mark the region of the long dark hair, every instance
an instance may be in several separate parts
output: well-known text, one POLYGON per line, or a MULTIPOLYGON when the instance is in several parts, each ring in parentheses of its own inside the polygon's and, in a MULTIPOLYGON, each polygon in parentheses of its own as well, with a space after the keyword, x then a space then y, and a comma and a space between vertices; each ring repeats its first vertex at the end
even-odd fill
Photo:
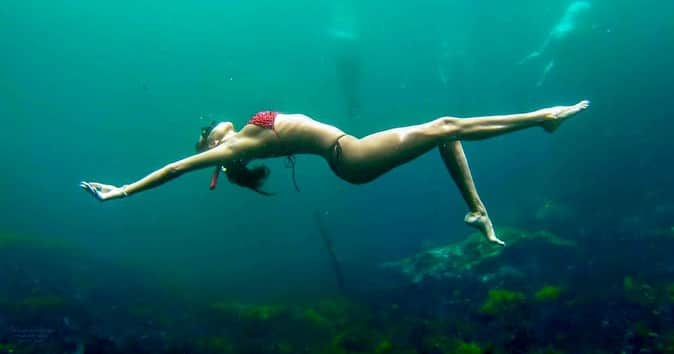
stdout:
POLYGON ((259 188, 263 185, 270 173, 270 169, 266 165, 261 165, 250 168, 243 162, 238 160, 227 165, 226 173, 228 180, 232 183, 252 190, 260 194, 267 196, 270 196, 274 194, 262 190, 259 188))
MULTIPOLYGON (((264 165, 256 166, 252 168, 248 167, 246 163, 240 160, 237 160, 230 163, 226 166, 226 173, 228 180, 232 183, 252 190, 260 194, 267 196, 273 195, 273 194, 260 189, 270 174, 270 169, 264 165)), ((217 124, 217 122, 211 122, 210 125, 201 129, 201 138, 203 143, 206 143, 211 132, 217 124)), ((200 152, 208 148, 201 145, 197 141, 196 150, 200 152)))

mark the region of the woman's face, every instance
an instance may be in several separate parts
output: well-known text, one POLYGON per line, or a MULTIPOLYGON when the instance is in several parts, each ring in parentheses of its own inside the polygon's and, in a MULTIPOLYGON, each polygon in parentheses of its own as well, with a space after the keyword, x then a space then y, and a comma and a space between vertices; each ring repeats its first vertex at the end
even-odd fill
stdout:
POLYGON ((217 146, 224 141, 224 139, 230 135, 230 133, 233 133, 233 124, 230 122, 221 122, 213 128, 207 139, 207 145, 209 149, 217 146))
POLYGON ((219 145, 228 137, 234 133, 234 128, 232 122, 221 122, 214 127, 211 131, 206 139, 202 136, 197 144, 197 150, 202 151, 213 148, 219 145))

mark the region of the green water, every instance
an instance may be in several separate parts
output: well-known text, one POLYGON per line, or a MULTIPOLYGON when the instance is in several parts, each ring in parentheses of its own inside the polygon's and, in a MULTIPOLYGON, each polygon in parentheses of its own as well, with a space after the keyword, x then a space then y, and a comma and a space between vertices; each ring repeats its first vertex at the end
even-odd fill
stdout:
POLYGON ((571 1, 379 1, 357 2, 317 1, 107 1, 7 1, 0 9, 0 113, 3 118, 0 190, 0 227, 20 233, 71 240, 97 257, 168 272, 188 279, 259 296, 292 288, 315 292, 333 283, 312 216, 315 209, 329 214, 327 221, 344 262, 359 270, 376 268, 378 263, 407 255, 424 246, 461 239, 470 232, 462 223, 465 207, 434 152, 368 185, 354 187, 336 179, 319 158, 300 156, 296 167, 302 192, 296 194, 281 160, 269 162, 273 172, 268 188, 279 195, 268 199, 223 183, 216 192, 207 191, 208 171, 196 172, 160 188, 120 202, 97 203, 76 187, 81 179, 122 185, 191 153, 200 128, 212 120, 232 120, 240 127, 253 112, 267 109, 307 114, 360 136, 382 129, 422 122, 441 115, 470 116, 524 111, 590 98, 593 108, 551 137, 536 129, 465 146, 480 191, 497 226, 521 223, 548 199, 567 200, 594 230, 671 199, 671 109, 674 2, 597 0, 555 52, 555 66, 541 87, 535 85, 546 62, 517 63, 539 47, 571 1), (357 100, 358 113, 349 116, 348 96, 357 100))

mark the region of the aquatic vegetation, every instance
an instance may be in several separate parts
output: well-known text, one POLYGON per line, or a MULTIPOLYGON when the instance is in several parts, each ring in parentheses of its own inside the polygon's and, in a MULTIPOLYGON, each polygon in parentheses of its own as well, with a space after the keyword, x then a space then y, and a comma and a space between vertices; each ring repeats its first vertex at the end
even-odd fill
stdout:
POLYGON ((280 354, 291 354, 296 353, 296 351, 292 345, 287 343, 277 343, 275 346, 276 352, 280 354))
POLYGON ((196 346, 199 350, 199 352, 211 353, 222 354, 232 354, 236 353, 233 345, 228 338, 224 337, 216 336, 211 337, 201 338, 196 341, 196 346))
POLYGON ((665 289, 667 298, 668 299, 670 303, 674 303, 674 283, 673 283, 666 285, 665 289))
POLYGON ((655 237, 666 238, 674 238, 674 226, 670 226, 672 227, 661 228, 657 228, 653 233, 655 237))
POLYGON ((562 288, 558 286, 546 285, 540 289, 534 294, 534 298, 539 301, 546 302, 557 301, 559 297, 562 292, 562 288))
POLYGON ((644 280, 630 276, 625 276, 623 279, 623 288, 625 299, 628 301, 646 308, 652 308, 674 304, 674 283, 666 282, 657 283, 655 282, 650 283, 644 280))
POLYGON ((623 279, 623 287, 625 298, 631 302, 647 307, 655 305, 658 301, 658 289, 657 289, 646 282, 626 275, 623 279))
POLYGON ((348 323, 355 321, 361 322, 366 320, 366 317, 369 312, 364 309, 353 302, 343 297, 333 297, 321 300, 317 303, 315 305, 306 307, 308 309, 312 309, 321 317, 332 324, 336 329, 348 323))
POLYGON ((633 278, 630 276, 625 276, 623 279, 623 287, 625 291, 626 292, 633 291, 635 287, 633 278))
MULTIPOLYGON (((332 354, 417 354, 421 353, 454 354, 502 353, 501 348, 522 348, 523 352, 539 354, 561 354, 563 349, 570 353, 574 352, 565 342, 576 343, 587 352, 610 352, 627 341, 629 345, 653 348, 665 354, 674 342, 667 333, 668 322, 658 322, 674 303, 674 282, 665 277, 634 271, 633 275, 614 274, 596 287, 608 290, 603 296, 619 296, 607 306, 593 298, 594 289, 579 289, 572 278, 557 278, 558 266, 571 272, 576 270, 563 262, 546 263, 553 271, 537 274, 532 282, 529 271, 538 266, 534 257, 532 268, 525 268, 530 259, 516 264, 532 250, 560 251, 559 255, 571 254, 573 244, 546 233, 529 233, 521 236, 505 233, 516 240, 503 250, 494 249, 477 236, 452 249, 458 259, 434 263, 439 259, 431 257, 428 266, 447 271, 470 271, 465 278, 423 284, 392 294, 389 288, 382 297, 366 298, 362 303, 341 295, 305 302, 248 303, 229 300, 199 303, 196 313, 180 305, 172 307, 166 296, 179 298, 184 306, 184 295, 167 292, 163 286, 153 287, 144 282, 136 297, 119 300, 113 321, 118 321, 102 331, 95 347, 112 348, 109 352, 155 353, 151 348, 172 348, 163 352, 192 352, 220 354, 243 353, 289 354, 302 352, 332 354), (564 312, 589 312, 590 321, 570 330, 564 312), (601 340, 577 334, 604 331, 609 334, 601 340), (480 275, 494 275, 495 281, 488 283, 480 281, 480 275), (594 313, 610 314, 608 318, 592 317, 594 313), (549 248, 553 244, 562 244, 564 248, 549 248), (159 298, 151 289, 161 289, 159 298), (434 304, 425 308, 424 301, 434 304), (540 333, 533 327, 544 328, 540 333)), ((88 315, 68 305, 82 301, 73 297, 98 269, 86 262, 83 266, 94 271, 69 274, 70 283, 48 282, 40 267, 17 267, 19 280, 27 268, 31 279, 17 290, 0 287, 0 325, 21 322, 27 327, 35 323, 46 323, 64 326, 65 331, 80 330, 88 315), (71 281, 75 276, 82 281, 71 281)), ((55 337, 48 339, 56 352, 73 352, 60 347, 74 348, 73 343, 62 343, 55 337)), ((94 297, 100 286, 94 282, 84 293, 84 300, 94 297)), ((49 251, 35 254, 46 254, 50 264, 64 264, 49 251)), ((4 270, 7 276, 14 277, 10 268, 4 270)), ((7 353, 6 347, 0 347, 0 354, 7 353)), ((92 312, 101 311, 89 303, 92 312)), ((444 256, 451 253, 431 253, 444 256)))
POLYGON ((452 351, 452 353, 457 354, 482 354, 483 352, 482 348, 476 343, 472 342, 468 343, 467 342, 459 341, 457 343, 452 351))
POLYGON ((32 296, 25 299, 21 301, 20 305, 33 311, 46 311, 61 308, 66 305, 66 300, 60 296, 50 295, 45 296, 32 296))
POLYGON ((331 329, 332 325, 331 321, 330 321, 320 314, 313 308, 308 308, 303 311, 302 315, 302 319, 312 326, 321 329, 331 329))
POLYGON ((286 307, 279 305, 260 305, 244 304, 237 302, 225 302, 216 302, 211 304, 210 308, 220 314, 223 315, 238 319, 252 321, 265 321, 277 318, 287 311, 286 307))
POLYGON ((15 235, 0 232, 0 250, 1 250, 31 243, 31 240, 27 238, 19 237, 15 235))
POLYGON ((534 354, 564 354, 564 352, 553 348, 546 348, 544 349, 538 350, 533 353, 534 354))
POLYGON ((126 309, 127 313, 132 317, 141 320, 149 320, 161 325, 170 325, 172 318, 171 314, 167 313, 160 308, 157 304, 139 303, 141 304, 133 304, 129 305, 126 309))
POLYGON ((487 298, 481 307, 480 312, 488 315, 495 316, 506 314, 512 311, 524 302, 525 298, 524 294, 517 292, 504 289, 493 289, 489 291, 487 298))
POLYGON ((386 354, 393 353, 393 346, 390 340, 386 339, 382 339, 377 345, 374 351, 375 354, 386 354))
POLYGON ((649 328, 648 324, 643 321, 639 321, 634 324, 633 328, 635 335, 644 338, 652 337, 654 333, 650 327, 649 328))
POLYGON ((16 352, 16 348, 15 346, 11 344, 7 344, 3 343, 0 342, 0 354, 6 354, 4 353, 11 354, 16 352))
POLYGON ((153 314, 153 309, 151 305, 147 304, 136 304, 128 307, 127 312, 128 310, 128 313, 136 317, 141 318, 146 318, 153 314))
POLYGON ((670 354, 674 353, 674 331, 671 331, 662 336, 662 340, 661 341, 658 349, 663 353, 670 354))
POLYGON ((10 302, 9 298, 4 290, 5 289, 0 289, 0 309, 9 305, 10 303, 10 302))
POLYGON ((47 249, 55 249, 70 250, 74 249, 73 245, 61 239, 56 238, 52 239, 37 238, 23 235, 19 236, 14 234, 4 232, 0 232, 0 251, 18 247, 23 247, 47 249))
POLYGON ((340 352, 348 353, 355 352, 372 352, 376 346, 376 340, 367 330, 358 328, 353 328, 337 336, 333 340, 333 348, 337 349, 340 352))
POLYGON ((450 337, 438 334, 430 335, 424 339, 422 343, 421 347, 416 350, 424 353, 452 353, 453 348, 454 350, 453 342, 450 337))

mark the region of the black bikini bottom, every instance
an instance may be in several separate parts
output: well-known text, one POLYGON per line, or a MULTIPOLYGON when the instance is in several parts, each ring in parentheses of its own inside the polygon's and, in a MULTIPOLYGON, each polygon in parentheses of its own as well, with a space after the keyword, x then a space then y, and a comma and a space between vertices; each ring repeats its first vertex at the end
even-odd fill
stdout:
POLYGON ((344 178, 343 174, 339 167, 341 163, 341 159, 342 149, 339 140, 347 134, 343 134, 338 136, 333 144, 330 148, 330 152, 329 156, 328 161, 329 166, 334 173, 339 177, 344 178))

